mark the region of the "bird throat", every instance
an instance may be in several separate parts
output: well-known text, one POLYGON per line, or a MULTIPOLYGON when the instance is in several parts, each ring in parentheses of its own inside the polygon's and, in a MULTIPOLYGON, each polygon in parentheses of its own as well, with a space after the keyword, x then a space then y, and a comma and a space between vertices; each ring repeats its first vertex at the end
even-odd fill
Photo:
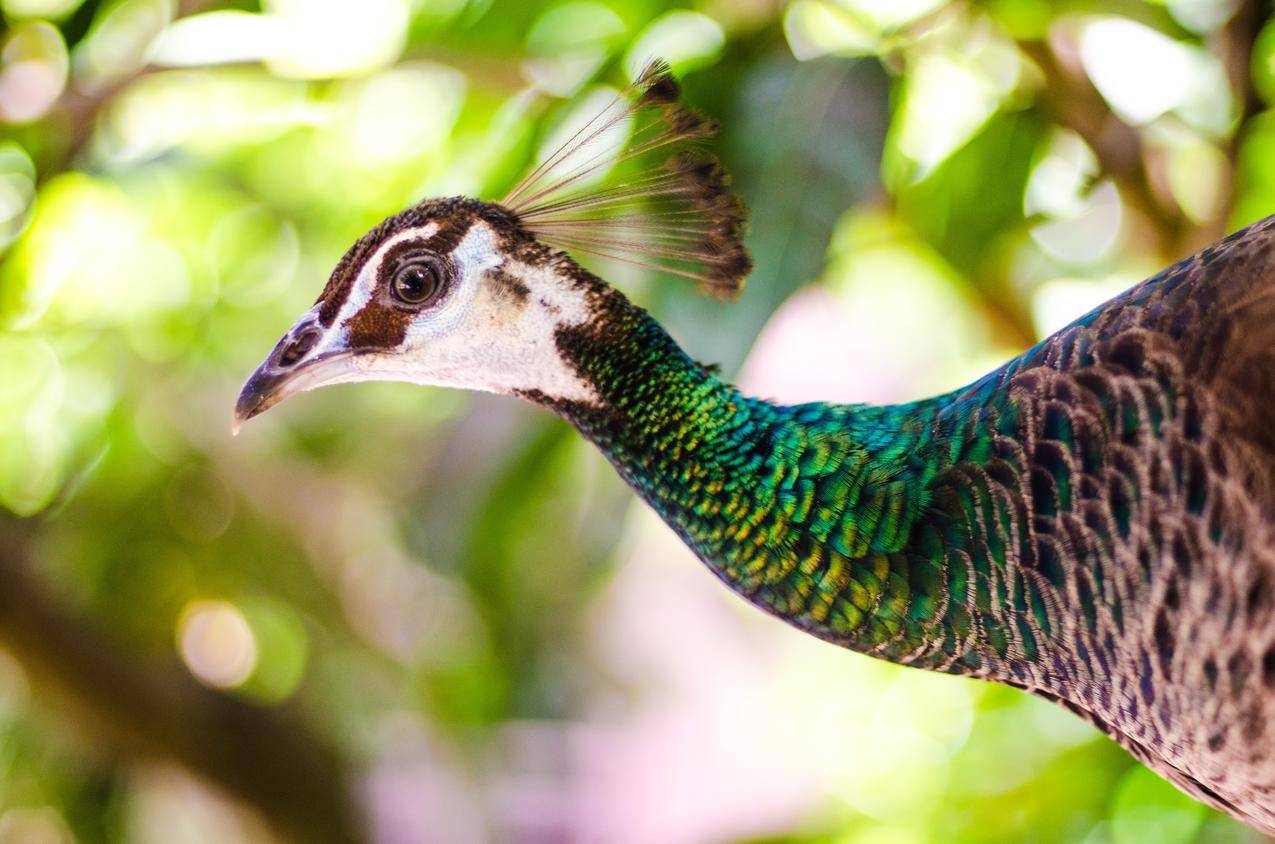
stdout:
POLYGON ((558 412, 601 449, 623 477, 716 575, 753 604, 818 637, 883 658, 956 673, 1000 674, 994 626, 968 617, 965 575, 946 564, 948 536, 918 521, 933 510, 929 484, 945 458, 947 425, 937 423, 946 398, 890 407, 816 404, 785 406, 746 396, 688 356, 653 318, 609 287, 598 285, 590 293, 596 318, 583 325, 558 330, 559 351, 600 399, 592 404, 557 400, 539 393, 525 396, 558 412))

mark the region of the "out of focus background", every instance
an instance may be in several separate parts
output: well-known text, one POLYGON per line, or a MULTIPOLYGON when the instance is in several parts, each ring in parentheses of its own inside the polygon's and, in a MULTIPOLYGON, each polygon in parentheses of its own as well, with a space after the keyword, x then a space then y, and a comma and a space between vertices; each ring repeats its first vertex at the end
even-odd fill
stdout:
POLYGON ((350 385, 295 398, 230 439, 228 419, 240 382, 312 300, 346 246, 381 218, 425 197, 462 193, 497 199, 553 134, 654 55, 669 58, 695 104, 722 121, 718 149, 752 211, 755 272, 738 304, 705 301, 684 283, 598 262, 589 265, 655 312, 698 358, 716 362, 749 390, 785 400, 901 401, 960 385, 1158 268, 1275 208, 1275 35, 1267 3, 1244 0, 373 0, 0 0, 0 761, 0 844, 296 842, 827 842, 867 844, 942 842, 1254 842, 1261 837, 1177 793, 1071 714, 1007 689, 892 667, 802 637, 726 592, 561 421, 516 401, 395 385, 350 385))

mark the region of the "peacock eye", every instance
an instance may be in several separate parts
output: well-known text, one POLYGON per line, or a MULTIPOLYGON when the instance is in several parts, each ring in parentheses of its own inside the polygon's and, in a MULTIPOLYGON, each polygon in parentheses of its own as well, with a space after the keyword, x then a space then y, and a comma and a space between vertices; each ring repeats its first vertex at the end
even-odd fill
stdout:
POLYGON ((403 265, 396 272, 391 285, 392 292, 397 299, 406 304, 418 305, 433 297, 440 287, 440 277, 437 269, 429 263, 416 262, 403 265))

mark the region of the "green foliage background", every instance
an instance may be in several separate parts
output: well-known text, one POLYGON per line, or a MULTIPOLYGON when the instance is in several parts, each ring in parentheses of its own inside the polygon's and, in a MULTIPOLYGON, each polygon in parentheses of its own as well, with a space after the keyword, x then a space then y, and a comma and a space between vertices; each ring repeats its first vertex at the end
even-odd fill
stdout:
POLYGON ((1179 795, 1071 715, 1010 690, 901 670, 801 639, 711 584, 658 528, 601 461, 560 422, 513 401, 394 385, 345 386, 293 400, 231 440, 227 424, 238 385, 315 295, 347 245, 384 216, 427 196, 463 193, 495 199, 595 86, 618 83, 649 55, 671 58, 693 102, 722 121, 718 149, 752 211, 756 271, 741 302, 724 307, 675 282, 615 266, 593 265, 663 319, 693 354, 733 373, 766 371, 812 315, 802 298, 837 303, 857 355, 809 354, 813 388, 860 400, 900 400, 960 384, 1146 274, 1275 207, 1275 35, 1266 4, 1241 0, 700 0, 378 0, 348 4, 318 0, 0 0, 0 514, 0 707, 0 842, 621 840, 875 842, 1240 842, 1260 837, 1179 795), (712 724, 746 752, 645 734, 639 714, 653 707, 695 736, 712 724), (719 687, 710 715, 685 708, 666 667, 679 665, 719 687), (692 760, 706 773, 677 801, 658 787, 692 760), (811 718, 827 726, 828 758, 812 763, 811 718), (650 600, 686 589, 700 602, 681 610, 650 600), (766 346, 755 341, 781 307, 792 314, 766 346), (620 770, 618 791, 590 790, 608 765, 620 770), (679 641, 736 644, 730 660, 679 641))

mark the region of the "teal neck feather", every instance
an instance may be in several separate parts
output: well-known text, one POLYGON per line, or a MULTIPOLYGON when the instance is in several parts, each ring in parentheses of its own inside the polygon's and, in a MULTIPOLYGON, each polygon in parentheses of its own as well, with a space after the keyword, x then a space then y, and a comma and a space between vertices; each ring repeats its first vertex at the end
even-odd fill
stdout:
MULTIPOLYGON (((887 659, 962 673, 1003 674, 1007 649, 990 616, 973 620, 966 608, 967 568, 944 564, 961 531, 937 516, 947 505, 932 499, 932 481, 960 447, 969 449, 971 423, 957 425, 962 414, 949 396, 900 406, 806 404, 786 407, 744 395, 687 356, 654 320, 612 290, 597 292, 598 322, 559 333, 559 347, 602 399, 597 406, 547 401, 605 453, 617 470, 723 581, 751 602, 817 636, 887 659)), ((993 596, 982 596, 976 605, 991 610, 993 596)))

